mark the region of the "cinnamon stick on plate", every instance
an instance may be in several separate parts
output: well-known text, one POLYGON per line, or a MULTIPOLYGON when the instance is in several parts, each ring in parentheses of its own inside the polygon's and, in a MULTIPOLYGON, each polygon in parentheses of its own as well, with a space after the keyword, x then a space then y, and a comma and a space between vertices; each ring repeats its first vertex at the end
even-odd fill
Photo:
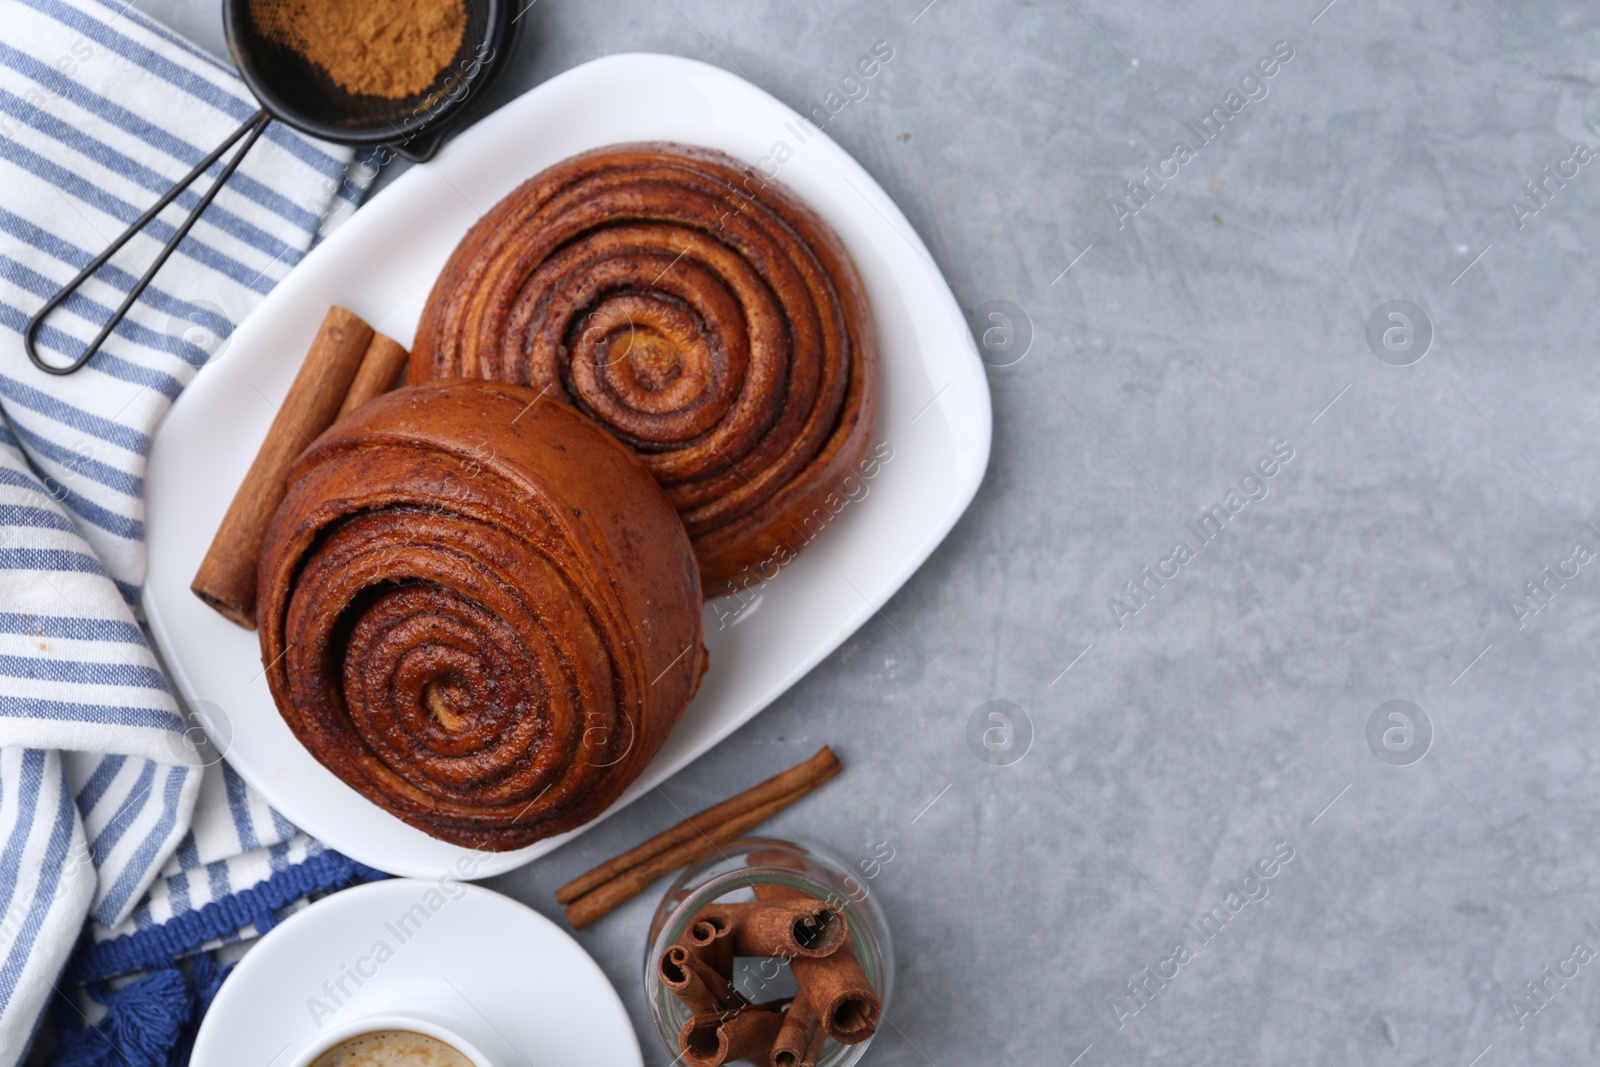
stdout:
POLYGON ((198 597, 235 623, 251 629, 255 626, 257 565, 264 537, 272 516, 287 491, 287 477, 293 461, 314 439, 332 424, 374 336, 371 327, 347 309, 334 306, 329 311, 244 480, 240 486, 190 587, 198 597))
POLYGON ((838 774, 843 768, 830 749, 824 746, 814 757, 744 792, 690 817, 654 838, 573 880, 556 891, 556 900, 565 905, 568 919, 576 929, 584 928, 644 890, 658 878, 713 854, 722 845, 739 838, 838 774))
POLYGON ((389 390, 397 381, 409 358, 409 351, 395 340, 382 333, 374 333, 356 374, 337 413, 336 420, 389 390))

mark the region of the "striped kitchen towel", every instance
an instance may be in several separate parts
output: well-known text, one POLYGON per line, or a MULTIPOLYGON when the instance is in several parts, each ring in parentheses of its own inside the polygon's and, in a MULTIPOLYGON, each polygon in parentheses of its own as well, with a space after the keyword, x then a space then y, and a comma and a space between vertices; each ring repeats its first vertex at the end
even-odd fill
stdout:
MULTIPOLYGON (((0 1067, 20 1062, 53 1000, 63 1062, 180 1063, 183 1033, 217 981, 216 968, 198 951, 258 934, 312 894, 375 875, 301 834, 220 762, 209 767, 134 614, 144 573, 143 474, 150 435, 172 401, 247 313, 361 197, 375 173, 373 157, 309 140, 275 123, 98 355, 77 375, 53 378, 30 365, 20 333, 33 311, 258 106, 233 72, 117 0, 0 0, 0 485, 0 1067)), ((81 351, 206 186, 201 180, 49 319, 40 339, 46 358, 68 362, 81 351)))

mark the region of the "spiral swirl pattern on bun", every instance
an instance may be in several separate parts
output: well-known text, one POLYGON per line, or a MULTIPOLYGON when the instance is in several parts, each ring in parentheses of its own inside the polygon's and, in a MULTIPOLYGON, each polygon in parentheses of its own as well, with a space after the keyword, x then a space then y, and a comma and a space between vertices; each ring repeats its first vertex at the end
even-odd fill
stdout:
POLYGON ((702 669, 701 596, 695 561, 682 525, 657 484, 623 447, 571 409, 509 384, 458 381, 404 389, 369 403, 335 425, 298 459, 287 498, 274 516, 260 563, 260 639, 269 685, 284 720, 311 753, 343 781, 406 822, 446 841, 493 850, 517 848, 588 821, 609 806, 655 754, 696 689, 702 669))
POLYGON ((855 266, 830 227, 785 189, 719 152, 666 144, 639 144, 600 149, 568 159, 525 183, 494 207, 464 238, 434 286, 418 329, 408 380, 466 376, 523 384, 573 405, 630 447, 665 488, 693 540, 708 596, 746 585, 753 571, 790 561, 837 511, 820 505, 842 487, 866 454, 876 413, 877 351, 870 311, 855 266))

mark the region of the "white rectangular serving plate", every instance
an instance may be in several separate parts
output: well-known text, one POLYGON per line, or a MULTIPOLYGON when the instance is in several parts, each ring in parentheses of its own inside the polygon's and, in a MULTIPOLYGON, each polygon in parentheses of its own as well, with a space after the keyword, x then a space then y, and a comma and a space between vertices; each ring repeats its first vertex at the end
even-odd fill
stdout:
MULTIPOLYGON (((611 143, 664 140, 713 147, 754 165, 762 162, 835 228, 862 270, 881 345, 882 396, 875 439, 893 453, 824 536, 748 601, 707 605, 706 635, 711 664, 700 691, 663 749, 611 810, 624 806, 701 755, 784 692, 863 624, 925 560, 968 506, 987 468, 992 418, 986 379, 963 314, 920 239, 879 185, 833 141, 765 92, 718 68, 677 57, 628 53, 591 61, 537 87, 456 137, 434 160, 405 173, 304 259, 238 328, 225 348, 173 405, 153 444, 147 474, 148 579, 143 601, 155 639, 185 703, 208 702, 212 737, 233 767, 279 811, 326 844, 370 866, 409 877, 435 877, 468 852, 414 829, 356 793, 313 759, 282 722, 267 688, 256 635, 226 621, 192 595, 188 587, 330 304, 341 304, 408 346, 436 275, 471 224, 524 180, 575 153, 611 143), (793 156, 772 164, 779 141, 793 156)), ((515 851, 478 857, 478 878, 510 870, 558 847, 581 829, 515 851)))

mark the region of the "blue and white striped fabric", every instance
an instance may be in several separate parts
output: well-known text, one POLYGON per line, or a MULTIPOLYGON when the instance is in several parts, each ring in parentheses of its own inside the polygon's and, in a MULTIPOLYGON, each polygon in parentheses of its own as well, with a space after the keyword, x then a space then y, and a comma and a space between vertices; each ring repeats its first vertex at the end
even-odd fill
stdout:
MULTIPOLYGON (((146 207, 258 107, 233 72, 126 6, 91 0, 0 0, 0 467, 0 1066, 22 1059, 87 919, 93 934, 72 964, 69 980, 94 983, 270 927, 307 894, 368 873, 299 833, 222 765, 203 767, 171 690, 133 613, 144 574, 143 475, 152 429, 216 346, 330 226, 354 208, 374 174, 370 161, 273 125, 123 323, 85 370, 64 379, 38 372, 24 356, 20 333, 28 317, 146 207)), ((202 179, 51 318, 40 339, 48 357, 67 362, 83 348, 205 187, 202 179)))

